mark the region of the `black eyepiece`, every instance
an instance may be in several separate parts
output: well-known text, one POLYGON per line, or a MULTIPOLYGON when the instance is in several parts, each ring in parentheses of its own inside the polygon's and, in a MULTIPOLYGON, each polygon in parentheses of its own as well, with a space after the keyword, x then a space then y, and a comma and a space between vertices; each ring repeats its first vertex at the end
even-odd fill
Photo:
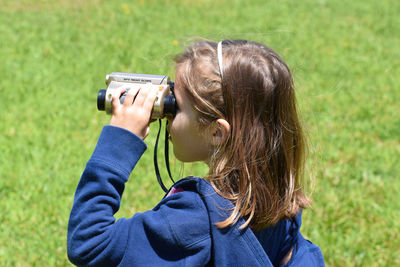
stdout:
POLYGON ((170 115, 174 117, 176 114, 178 108, 176 102, 175 96, 173 95, 167 95, 164 99, 164 115, 170 115))
POLYGON ((169 81, 170 90, 173 92, 174 90, 174 81, 169 81))
POLYGON ((98 110, 105 110, 106 91, 105 89, 100 89, 98 93, 97 102, 97 106, 98 110))

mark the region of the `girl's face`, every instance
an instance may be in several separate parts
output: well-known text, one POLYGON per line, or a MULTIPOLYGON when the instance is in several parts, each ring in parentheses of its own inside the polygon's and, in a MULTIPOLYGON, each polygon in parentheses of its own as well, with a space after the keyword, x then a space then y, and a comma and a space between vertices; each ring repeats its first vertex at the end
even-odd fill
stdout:
POLYGON ((179 73, 177 69, 174 90, 177 103, 179 108, 174 118, 168 117, 169 124, 168 125, 168 132, 170 133, 172 144, 173 142, 174 154, 178 160, 185 162, 203 161, 207 163, 210 157, 212 149, 211 143, 207 140, 205 130, 200 128, 197 119, 197 115, 186 95, 179 79, 179 73))

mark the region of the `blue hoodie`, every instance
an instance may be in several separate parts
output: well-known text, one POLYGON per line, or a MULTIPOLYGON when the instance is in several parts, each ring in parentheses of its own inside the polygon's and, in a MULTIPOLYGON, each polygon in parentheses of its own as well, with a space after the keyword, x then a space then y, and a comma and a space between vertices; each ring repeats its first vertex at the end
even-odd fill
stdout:
POLYGON ((285 266, 325 266, 320 248, 303 238, 299 231, 301 223, 301 212, 292 220, 282 220, 276 225, 255 233, 249 227, 239 231, 239 226, 245 222, 242 218, 235 225, 222 229, 216 228, 215 223, 225 220, 229 215, 229 211, 233 206, 231 202, 218 195, 207 181, 197 177, 189 177, 178 181, 156 207, 151 210, 136 214, 130 218, 122 218, 116 221, 113 215, 118 211, 124 187, 132 170, 146 149, 145 143, 135 135, 126 130, 111 126, 104 126, 94 153, 87 164, 77 188, 68 226, 68 256, 71 262, 80 266, 280 266, 281 259, 293 248, 292 258, 285 266))

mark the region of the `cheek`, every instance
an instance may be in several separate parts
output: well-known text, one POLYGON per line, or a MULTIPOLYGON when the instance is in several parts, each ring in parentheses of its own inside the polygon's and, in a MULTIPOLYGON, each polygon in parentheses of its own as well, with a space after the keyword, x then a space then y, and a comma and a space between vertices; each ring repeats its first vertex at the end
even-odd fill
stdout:
POLYGON ((184 162, 202 161, 206 160, 208 154, 208 150, 206 145, 204 141, 197 128, 193 124, 185 118, 178 118, 172 122, 170 130, 173 146, 174 153, 177 159, 184 162))
POLYGON ((177 140, 179 140, 182 130, 183 127, 182 123, 182 119, 180 115, 177 115, 173 120, 169 122, 169 126, 170 130, 169 131, 174 141, 177 140))
POLYGON ((186 143, 186 139, 188 135, 190 135, 187 128, 189 128, 188 127, 183 119, 177 116, 172 122, 170 128, 170 134, 173 142, 174 148, 174 150, 178 149, 179 150, 187 146, 186 143))

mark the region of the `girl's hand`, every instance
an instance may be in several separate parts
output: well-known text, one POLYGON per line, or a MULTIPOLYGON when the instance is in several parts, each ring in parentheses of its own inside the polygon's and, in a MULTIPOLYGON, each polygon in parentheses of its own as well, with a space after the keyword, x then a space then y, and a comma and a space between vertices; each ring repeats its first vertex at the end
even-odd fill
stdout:
MULTIPOLYGON (((145 89, 139 88, 140 89, 134 88, 130 89, 126 96, 123 104, 120 104, 119 97, 113 96, 112 102, 113 110, 112 119, 111 117, 110 125, 119 127, 130 131, 139 137, 143 140, 146 138, 149 133, 149 123, 153 121, 150 120, 151 113, 155 100, 157 94, 157 90, 151 88, 154 87, 143 88, 145 89)), ((123 89, 120 93, 119 96, 127 90, 123 89)))

